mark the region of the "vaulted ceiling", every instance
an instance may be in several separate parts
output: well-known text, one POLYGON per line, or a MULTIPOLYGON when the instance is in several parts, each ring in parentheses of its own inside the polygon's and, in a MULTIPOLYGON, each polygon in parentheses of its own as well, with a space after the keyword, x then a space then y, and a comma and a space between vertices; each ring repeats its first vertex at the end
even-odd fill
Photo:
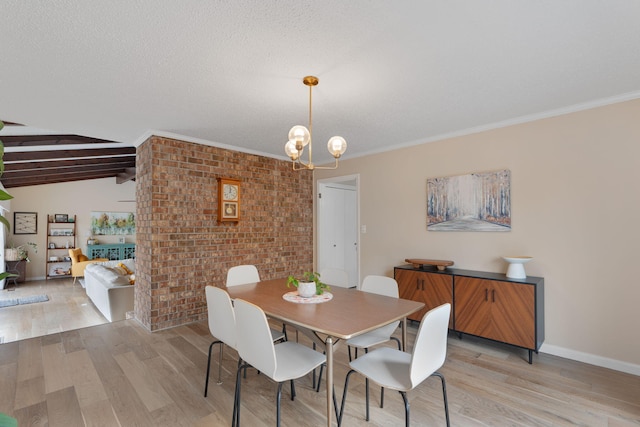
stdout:
POLYGON ((288 131, 295 124, 307 125, 309 98, 302 77, 315 74, 321 81, 313 90, 314 159, 317 164, 331 160, 323 146, 332 135, 342 135, 348 143, 345 159, 640 97, 640 1, 634 0, 566 0, 514 1, 440 0, 395 2, 386 0, 267 1, 259 0, 161 0, 90 2, 75 0, 48 2, 3 0, 0 16, 0 119, 50 131, 51 135, 37 142, 26 137, 5 137, 7 169, 2 180, 7 187, 128 172, 136 141, 153 130, 282 159, 288 131))
POLYGON ((135 179, 136 148, 124 144, 76 135, 29 134, 30 131, 14 123, 5 123, 8 135, 4 135, 0 138, 5 146, 4 162, 5 168, 1 178, 2 184, 7 188, 65 182, 92 179, 113 177, 120 183, 135 179), (23 134, 13 135, 16 129, 23 134))

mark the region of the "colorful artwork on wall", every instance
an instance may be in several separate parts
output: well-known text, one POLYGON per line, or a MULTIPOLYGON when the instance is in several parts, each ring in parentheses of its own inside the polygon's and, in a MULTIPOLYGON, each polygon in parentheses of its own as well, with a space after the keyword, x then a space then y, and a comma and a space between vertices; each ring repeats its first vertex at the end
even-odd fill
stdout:
POLYGON ((130 212, 91 212, 91 233, 94 235, 128 235, 135 234, 135 221, 134 214, 130 212))
POLYGON ((510 170, 501 170, 492 172, 474 173, 465 175, 427 179, 427 231, 511 231, 510 194, 510 170))

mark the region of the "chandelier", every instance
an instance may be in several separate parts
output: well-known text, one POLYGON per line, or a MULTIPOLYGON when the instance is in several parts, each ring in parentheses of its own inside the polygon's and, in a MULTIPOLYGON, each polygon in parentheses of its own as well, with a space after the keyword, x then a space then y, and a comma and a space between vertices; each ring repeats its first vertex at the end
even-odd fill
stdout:
POLYGON ((329 139, 327 146, 329 152, 335 159, 335 164, 332 166, 315 166, 312 161, 312 87, 319 84, 319 78, 312 76, 305 76, 302 82, 309 87, 309 121, 308 128, 301 125, 297 125, 291 128, 288 135, 288 141, 285 146, 285 152, 292 161, 293 170, 336 169, 338 166, 338 158, 346 151, 347 145, 345 139, 339 136, 335 136, 329 139), (304 149, 308 145, 308 160, 304 161, 301 159, 304 149))

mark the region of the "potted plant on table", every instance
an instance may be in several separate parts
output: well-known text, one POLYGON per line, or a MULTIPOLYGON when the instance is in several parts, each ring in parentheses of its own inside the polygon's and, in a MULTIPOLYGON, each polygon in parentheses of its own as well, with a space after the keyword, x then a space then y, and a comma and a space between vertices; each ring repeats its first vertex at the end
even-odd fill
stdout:
POLYGON ((302 297, 311 297, 314 295, 322 295, 325 290, 330 290, 330 288, 327 284, 320 282, 320 274, 316 272, 305 272, 303 275, 303 279, 298 279, 294 276, 290 275, 287 280, 287 286, 289 287, 292 285, 298 289, 298 295, 302 297))

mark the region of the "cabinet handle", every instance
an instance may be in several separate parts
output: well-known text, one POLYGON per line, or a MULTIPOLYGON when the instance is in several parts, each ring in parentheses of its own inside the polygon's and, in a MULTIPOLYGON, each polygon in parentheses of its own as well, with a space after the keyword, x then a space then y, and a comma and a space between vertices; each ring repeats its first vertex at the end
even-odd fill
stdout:
POLYGON ((495 290, 496 289, 492 290, 492 302, 495 302, 495 290))
POLYGON ((416 290, 420 290, 420 279, 416 279, 416 290))
POLYGON ((424 279, 421 280, 421 285, 422 291, 426 290, 424 288, 424 279))
POLYGON ((485 302, 488 301, 488 290, 489 289, 485 288, 485 302))

